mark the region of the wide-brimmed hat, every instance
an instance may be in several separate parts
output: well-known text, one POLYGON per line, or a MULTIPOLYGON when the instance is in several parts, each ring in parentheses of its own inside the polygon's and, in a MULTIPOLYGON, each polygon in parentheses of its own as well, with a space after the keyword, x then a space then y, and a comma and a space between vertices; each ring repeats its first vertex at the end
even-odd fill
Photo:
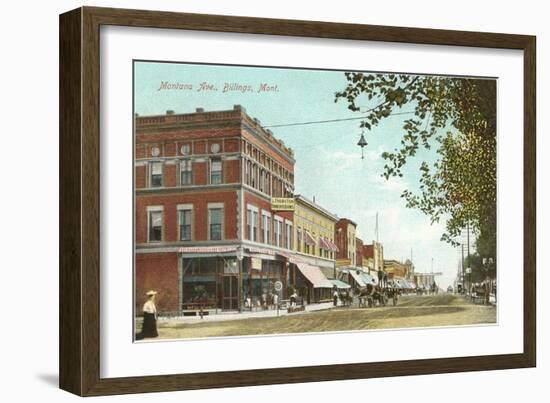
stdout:
POLYGON ((147 296, 156 295, 157 293, 157 291, 151 290, 147 291, 146 294, 147 296))

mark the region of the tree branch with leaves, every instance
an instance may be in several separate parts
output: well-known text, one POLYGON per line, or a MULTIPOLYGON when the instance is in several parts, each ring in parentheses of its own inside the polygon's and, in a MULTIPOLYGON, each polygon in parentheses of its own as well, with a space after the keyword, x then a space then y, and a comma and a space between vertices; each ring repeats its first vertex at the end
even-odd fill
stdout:
POLYGON ((441 239, 454 245, 468 223, 476 231, 487 254, 496 252, 496 81, 488 79, 474 79, 434 76, 416 76, 401 74, 368 74, 349 71, 346 75, 347 86, 335 94, 335 102, 344 100, 351 111, 365 114, 359 126, 375 134, 374 128, 382 121, 402 111, 404 107, 412 108, 411 117, 403 120, 403 130, 399 146, 391 150, 385 150, 380 156, 386 161, 381 175, 388 181, 391 177, 402 177, 405 165, 422 149, 428 150, 435 148, 437 155, 436 162, 419 161, 420 178, 417 188, 405 190, 402 194, 407 207, 418 209, 431 218, 432 224, 446 218, 446 230, 441 239), (362 102, 373 106, 361 107, 362 102))

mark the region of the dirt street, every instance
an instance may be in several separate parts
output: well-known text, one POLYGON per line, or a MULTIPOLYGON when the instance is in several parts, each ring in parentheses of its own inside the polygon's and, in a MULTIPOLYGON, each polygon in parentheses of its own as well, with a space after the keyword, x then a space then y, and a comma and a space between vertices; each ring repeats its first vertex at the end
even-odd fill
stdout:
POLYGON ((180 323, 176 320, 160 321, 159 326, 159 338, 191 338, 250 335, 261 334, 277 334, 334 331, 366 330, 398 328, 491 324, 496 323, 496 306, 489 305, 473 304, 463 297, 451 294, 440 294, 431 296, 402 296, 397 306, 365 308, 337 308, 318 312, 295 314, 278 317, 239 319, 224 321, 215 321, 188 323, 180 323))

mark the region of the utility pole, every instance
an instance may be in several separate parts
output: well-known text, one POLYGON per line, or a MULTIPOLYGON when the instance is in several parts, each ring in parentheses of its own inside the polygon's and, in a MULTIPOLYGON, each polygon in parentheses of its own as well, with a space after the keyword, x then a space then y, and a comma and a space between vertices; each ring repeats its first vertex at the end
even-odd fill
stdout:
MULTIPOLYGON (((470 247, 470 231, 469 220, 467 223, 467 251, 468 267, 470 270, 467 270, 470 272, 471 270, 470 247)), ((471 275, 469 272, 468 284, 468 291, 470 290, 471 286, 471 275)))
POLYGON ((378 211, 376 214, 375 235, 376 237, 376 241, 378 244, 379 240, 379 228, 378 215, 378 211))
POLYGON ((462 267, 462 285, 464 293, 465 293, 465 279, 464 262, 464 243, 461 243, 462 255, 461 265, 462 267))

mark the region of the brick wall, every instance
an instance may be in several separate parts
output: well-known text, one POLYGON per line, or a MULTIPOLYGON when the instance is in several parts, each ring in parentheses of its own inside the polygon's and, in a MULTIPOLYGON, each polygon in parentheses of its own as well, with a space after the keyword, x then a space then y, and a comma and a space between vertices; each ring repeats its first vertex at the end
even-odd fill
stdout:
POLYGON ((223 165, 224 183, 240 183, 240 160, 226 160, 228 161, 223 161, 223 165))
POLYGON ((237 194, 236 190, 218 191, 213 192, 184 193, 168 195, 159 194, 153 195, 139 195, 136 199, 136 243, 147 243, 147 206, 164 206, 164 236, 163 240, 167 242, 177 242, 178 228, 177 204, 193 204, 193 240, 200 241, 208 240, 208 203, 224 203, 224 214, 225 218, 224 227, 224 239, 237 239, 237 194))
POLYGON ((135 184, 136 188, 144 188, 146 185, 146 167, 143 165, 135 167, 135 184))
POLYGON ((135 278, 136 284, 136 315, 142 314, 142 307, 147 298, 145 293, 150 290, 154 290, 158 292, 155 301, 158 311, 171 311, 179 309, 179 294, 178 261, 177 253, 164 253, 160 254, 136 254, 135 278))
POLYGON ((177 182, 176 183, 177 177, 177 165, 175 164, 165 164, 164 167, 164 186, 167 187, 175 187, 177 182))

